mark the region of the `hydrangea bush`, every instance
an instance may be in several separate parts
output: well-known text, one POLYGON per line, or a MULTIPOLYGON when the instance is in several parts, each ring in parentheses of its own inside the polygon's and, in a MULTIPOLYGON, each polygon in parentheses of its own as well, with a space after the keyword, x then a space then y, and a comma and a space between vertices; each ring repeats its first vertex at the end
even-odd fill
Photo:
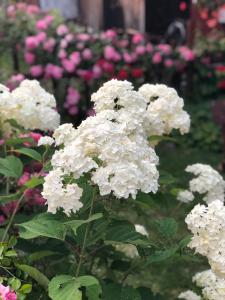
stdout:
MULTIPOLYGON (((70 123, 61 125, 54 97, 45 91, 36 80, 25 80, 12 92, 2 84, 0 93, 1 147, 0 172, 1 176, 0 213, 0 244, 1 274, 0 297, 7 300, 24 299, 86 299, 91 300, 120 298, 129 300, 162 299, 211 300, 224 299, 224 254, 224 189, 225 183, 221 175, 209 166, 201 164, 189 165, 186 170, 196 177, 189 182, 189 187, 182 188, 173 176, 160 170, 160 159, 157 154, 157 144, 166 139, 174 129, 183 134, 189 132, 190 118, 184 108, 184 103, 175 90, 161 84, 144 84, 136 91, 130 82, 113 79, 107 82, 90 97, 97 114, 86 119, 76 128, 70 123), (154 275, 154 266, 160 270, 160 275, 164 279, 167 262, 174 260, 177 266, 182 262, 199 262, 199 269, 196 274, 189 270, 188 276, 193 278, 193 284, 182 284, 178 281, 165 290, 162 283, 154 275), (138 280, 144 273, 146 278, 150 269, 152 273, 152 280, 138 280), (175 213, 179 210, 183 211, 184 217, 181 221, 175 213), (184 228, 185 222, 192 236, 184 228)), ((173 277, 174 269, 169 271, 173 277)))

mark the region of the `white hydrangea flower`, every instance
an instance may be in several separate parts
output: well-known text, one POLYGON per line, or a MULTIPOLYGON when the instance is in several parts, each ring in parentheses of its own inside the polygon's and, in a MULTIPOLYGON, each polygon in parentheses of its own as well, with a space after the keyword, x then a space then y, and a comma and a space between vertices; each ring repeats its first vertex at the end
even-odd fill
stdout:
POLYGON ((180 293, 180 296, 179 294, 178 299, 191 300, 201 300, 201 297, 192 291, 191 290, 187 290, 187 291, 180 293))
POLYGON ((184 203, 188 203, 194 200, 194 197, 193 193, 188 190, 182 190, 184 191, 180 191, 177 196, 177 200, 184 203))
POLYGON ((22 126, 26 129, 32 129, 30 130, 39 129, 44 131, 49 130, 54 130, 59 126, 60 118, 59 114, 55 111, 56 103, 54 96, 46 92, 40 85, 38 81, 34 80, 24 80, 20 85, 20 86, 10 93, 9 89, 1 84, 0 87, 0 116, 1 120, 14 119, 16 120, 18 124, 22 126))
POLYGON ((192 211, 187 215, 185 221, 189 229, 193 234, 189 247, 195 249, 196 252, 202 255, 207 257, 213 271, 218 277, 225 278, 225 213, 225 207, 220 200, 215 200, 207 206, 201 205, 196 205, 192 211))
POLYGON ((79 201, 82 195, 82 189, 76 184, 68 184, 65 188, 63 185, 63 175, 64 175, 60 169, 55 169, 48 174, 45 178, 45 182, 44 182, 42 195, 47 201, 48 208, 48 212, 56 213, 58 208, 63 208, 64 212, 69 215, 72 211, 76 212, 84 205, 79 201))
POLYGON ((160 84, 152 85, 154 84, 144 84, 138 91, 144 96, 148 106, 145 118, 144 126, 147 132, 148 136, 170 134, 173 129, 178 129, 182 135, 189 132, 190 126, 190 118, 187 112, 183 110, 184 103, 182 98, 179 97, 175 89, 167 87, 166 85, 160 84))
POLYGON ((47 145, 51 146, 52 145, 54 144, 55 140, 52 138, 48 136, 43 136, 39 139, 38 144, 38 146, 47 145))
POLYGON ((137 224, 135 224, 135 228, 136 232, 137 232, 148 237, 149 235, 146 229, 143 225, 137 224))
POLYGON ((48 130, 52 130, 56 129, 59 125, 60 119, 59 115, 55 109, 56 103, 54 96, 46 92, 40 85, 38 81, 34 80, 25 80, 21 82, 20 86, 11 92, 11 99, 13 99, 14 104, 14 108, 11 117, 17 121, 21 125, 26 129, 39 129, 44 131, 48 130))
POLYGON ((138 251, 135 245, 129 244, 114 244, 115 249, 120 252, 121 252, 127 257, 131 259, 133 259, 139 256, 138 251))
POLYGON ((198 177, 192 179, 189 183, 190 191, 194 193, 195 192, 205 195, 203 199, 206 203, 210 203, 216 199, 217 200, 224 201, 225 182, 220 174, 210 166, 208 165, 197 163, 199 164, 194 164, 187 167, 186 171, 193 174, 198 177))
POLYGON ((73 137, 73 132, 74 134, 75 130, 72 124, 65 123, 67 124, 60 125, 54 132, 53 136, 55 140, 55 144, 58 146, 66 143, 72 141, 73 137))
POLYGON ((217 277, 212 271, 213 270, 207 270, 196 274, 193 278, 193 282, 195 282, 199 287, 203 288, 202 293, 204 297, 204 299, 213 300, 220 300, 225 299, 225 280, 217 277))

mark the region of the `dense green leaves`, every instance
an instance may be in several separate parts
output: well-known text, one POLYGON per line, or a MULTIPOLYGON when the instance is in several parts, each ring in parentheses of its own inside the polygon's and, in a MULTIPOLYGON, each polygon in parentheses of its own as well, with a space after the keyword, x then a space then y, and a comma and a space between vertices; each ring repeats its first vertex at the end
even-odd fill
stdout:
POLYGON ((50 281, 48 289, 49 291, 49 297, 53 300, 60 300, 64 299, 71 300, 81 300, 82 296, 81 287, 82 287, 86 288, 84 292, 88 300, 97 300, 101 299, 101 288, 97 279, 91 276, 71 277, 73 276, 65 275, 60 275, 55 277, 50 281))
POLYGON ((157 230, 163 235, 167 237, 171 237, 176 234, 178 226, 177 222, 172 218, 167 218, 160 220, 156 221, 157 230))
POLYGON ((22 175, 23 169, 23 165, 20 159, 15 156, 11 155, 4 158, 0 158, 0 174, 1 174, 7 177, 11 177, 18 178, 22 175))

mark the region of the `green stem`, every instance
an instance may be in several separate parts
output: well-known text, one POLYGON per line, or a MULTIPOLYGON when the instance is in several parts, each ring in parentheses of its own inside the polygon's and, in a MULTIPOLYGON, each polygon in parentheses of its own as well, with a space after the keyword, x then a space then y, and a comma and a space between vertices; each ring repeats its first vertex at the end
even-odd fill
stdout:
POLYGON ((21 202, 23 200, 24 194, 19 198, 19 199, 14 209, 9 221, 2 237, 1 242, 4 242, 5 239, 9 230, 10 229, 13 222, 18 209, 21 202))
MULTIPOLYGON (((90 222, 89 222, 86 227, 84 235, 84 238, 79 259, 78 266, 77 264, 76 275, 74 276, 78 277, 80 272, 81 265, 84 257, 84 253, 86 245, 86 243, 89 231, 90 226, 90 222)), ((93 209, 95 197, 96 197, 96 191, 94 188, 92 197, 91 202, 90 209, 88 219, 91 217, 93 209)))

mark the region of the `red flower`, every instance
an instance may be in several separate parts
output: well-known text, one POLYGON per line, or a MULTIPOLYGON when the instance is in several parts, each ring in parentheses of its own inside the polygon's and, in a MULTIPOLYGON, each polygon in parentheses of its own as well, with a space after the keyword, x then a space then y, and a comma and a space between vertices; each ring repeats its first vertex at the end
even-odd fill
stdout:
POLYGON ((187 3, 183 1, 179 4, 181 5, 179 6, 181 11, 185 11, 187 8, 187 3))
POLYGON ((118 72, 117 77, 118 79, 123 80, 128 78, 128 72, 124 69, 122 69, 118 72))
POLYGON ((132 68, 131 75, 132 77, 137 78, 141 78, 143 75, 143 70, 139 68, 134 68, 133 70, 132 68))
POLYGON ((224 65, 220 65, 216 67, 216 71, 221 72, 225 72, 225 66, 224 65))
POLYGON ((225 80, 223 80, 218 83, 218 88, 223 89, 225 89, 225 80))

